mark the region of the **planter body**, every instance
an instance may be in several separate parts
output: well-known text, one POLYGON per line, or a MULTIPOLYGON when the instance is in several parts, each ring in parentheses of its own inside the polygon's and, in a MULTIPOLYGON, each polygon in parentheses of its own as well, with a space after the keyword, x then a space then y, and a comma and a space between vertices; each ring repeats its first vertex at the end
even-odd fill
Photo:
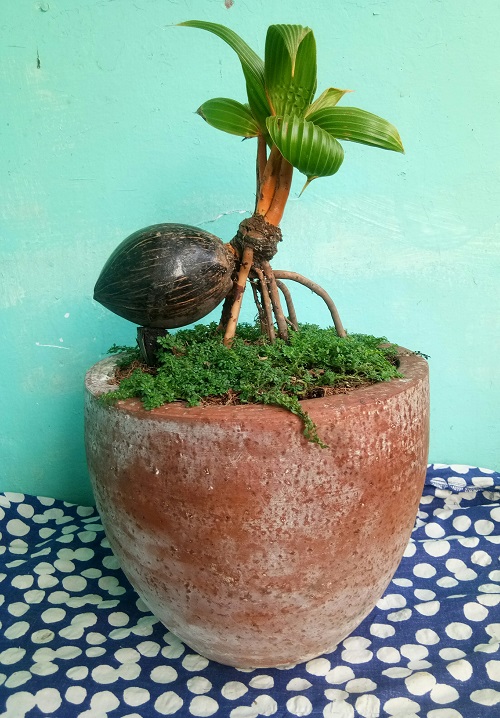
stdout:
POLYGON ((179 402, 146 412, 138 400, 126 400, 108 408, 96 398, 111 387, 114 359, 102 360, 89 371, 86 380, 86 442, 89 468, 98 508, 110 543, 127 577, 155 615, 194 650, 213 660, 239 667, 268 667, 304 661, 331 650, 361 622, 384 592, 403 554, 412 530, 425 475, 428 449, 428 369, 425 360, 402 350, 401 379, 362 388, 350 393, 303 402, 329 447, 325 450, 304 440, 300 420, 282 409, 255 405, 187 408, 179 402))

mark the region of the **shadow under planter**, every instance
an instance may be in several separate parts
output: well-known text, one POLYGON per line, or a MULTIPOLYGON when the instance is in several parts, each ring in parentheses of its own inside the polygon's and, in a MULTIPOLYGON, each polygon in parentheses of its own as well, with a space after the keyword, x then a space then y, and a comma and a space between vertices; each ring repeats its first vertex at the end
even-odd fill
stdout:
POLYGON ((329 448, 323 449, 303 438, 300 419, 282 409, 260 405, 191 407, 178 402, 145 412, 140 401, 129 399, 108 407, 97 398, 113 388, 115 358, 105 359, 94 366, 86 376, 86 445, 89 468, 97 504, 111 546, 130 582, 153 612, 171 630, 196 651, 210 659, 238 667, 269 667, 304 661, 331 650, 361 622, 382 595, 400 561, 412 530, 426 472, 429 425, 428 365, 424 359, 401 348, 399 369, 405 378, 363 387, 349 393, 302 402, 329 448))

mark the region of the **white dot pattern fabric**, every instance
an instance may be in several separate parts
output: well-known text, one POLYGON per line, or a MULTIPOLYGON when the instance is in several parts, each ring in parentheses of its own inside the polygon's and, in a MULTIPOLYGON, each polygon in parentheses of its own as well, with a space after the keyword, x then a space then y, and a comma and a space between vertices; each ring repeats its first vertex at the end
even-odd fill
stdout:
POLYGON ((46 498, 10 493, 0 494, 0 718, 60 716, 75 718, 156 718, 160 716, 234 718, 309 716, 325 718, 415 718, 489 718, 500 713, 500 473, 468 466, 434 464, 429 468, 416 525, 402 561, 390 585, 372 613, 334 652, 303 664, 275 669, 240 670, 216 664, 194 653, 154 617, 129 584, 111 552, 96 510, 46 498))

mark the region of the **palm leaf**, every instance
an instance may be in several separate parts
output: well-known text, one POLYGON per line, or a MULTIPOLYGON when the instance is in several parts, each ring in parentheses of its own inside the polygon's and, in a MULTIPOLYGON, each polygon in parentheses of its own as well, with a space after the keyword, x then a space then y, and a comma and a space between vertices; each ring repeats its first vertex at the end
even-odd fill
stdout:
POLYGON ((202 21, 193 20, 180 23, 181 26, 193 27, 211 32, 226 42, 236 53, 240 61, 246 82, 246 86, 249 104, 252 112, 260 127, 262 132, 266 132, 265 120, 269 116, 270 111, 264 84, 264 64, 262 60, 234 31, 220 24, 202 21))
POLYGON ((337 139, 346 140, 403 153, 404 149, 397 129, 390 123, 381 117, 357 108, 345 108, 331 107, 321 109, 308 115, 308 120, 324 130, 337 139))
POLYGON ((314 36, 310 28, 294 25, 271 25, 268 30, 266 38, 265 59, 265 82, 268 99, 273 113, 280 116, 287 115, 294 115, 303 116, 313 97, 316 89, 316 46, 314 36))
POLYGON ((236 135, 246 137, 254 137, 259 135, 259 127, 248 106, 231 99, 225 98, 217 98, 206 101, 196 112, 209 124, 217 129, 236 135))
POLYGON ((319 110, 329 107, 334 107, 346 93, 352 92, 349 90, 343 90, 335 88, 328 88, 312 103, 306 113, 306 117, 319 110))
POLYGON ((267 125, 271 138, 285 159, 308 178, 307 184, 315 178, 333 175, 337 172, 343 161, 344 155, 343 150, 339 142, 323 129, 304 119, 296 116, 268 117, 267 125))

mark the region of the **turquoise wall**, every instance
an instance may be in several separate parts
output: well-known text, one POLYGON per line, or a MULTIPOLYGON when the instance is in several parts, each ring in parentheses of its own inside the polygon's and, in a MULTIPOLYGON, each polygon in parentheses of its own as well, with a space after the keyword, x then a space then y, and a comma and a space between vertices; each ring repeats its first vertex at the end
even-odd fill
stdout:
MULTIPOLYGON (((332 84, 356 90, 346 101, 386 117, 398 125, 408 154, 403 156, 345 143, 346 162, 337 176, 317 181, 298 199, 303 178, 298 175, 282 226, 285 238, 276 267, 299 270, 329 288, 350 331, 379 334, 432 356, 432 461, 500 467, 499 295, 500 109, 498 78, 498 38, 500 7, 498 0, 363 1, 237 0, 227 9, 223 0, 146 0, 106 2, 91 0, 3 0, 0 12, 0 279, 2 410, 0 414, 0 489, 35 493, 89 503, 91 499, 82 443, 83 372, 114 343, 134 343, 135 327, 92 302, 93 283, 112 249, 135 229, 164 220, 197 224, 228 240, 242 217, 253 209, 254 145, 215 131, 193 113, 202 101, 219 95, 245 99, 241 70, 231 51, 219 39, 196 30, 169 26, 185 19, 205 19, 230 25, 262 53, 266 26, 276 22, 309 24, 317 34, 320 89, 332 84)), ((303 292, 300 319, 327 324, 326 312, 310 293, 303 292)), ((248 303, 245 318, 252 319, 253 309, 248 303)))

